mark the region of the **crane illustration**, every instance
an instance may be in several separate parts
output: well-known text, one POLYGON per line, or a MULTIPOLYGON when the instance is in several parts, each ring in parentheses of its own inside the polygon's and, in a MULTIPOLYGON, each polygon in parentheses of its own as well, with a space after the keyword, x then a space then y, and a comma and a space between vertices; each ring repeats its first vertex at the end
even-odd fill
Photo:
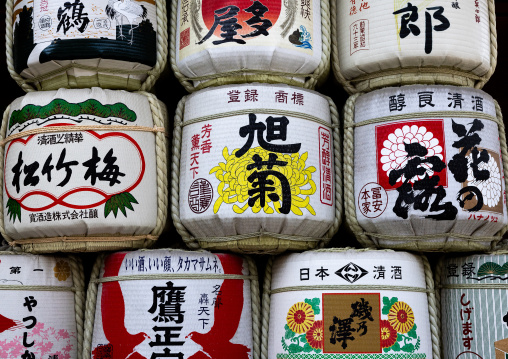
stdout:
POLYGON ((123 20, 124 16, 130 24, 129 34, 131 34, 131 38, 128 44, 133 45, 133 30, 140 26, 137 23, 137 27, 133 25, 138 18, 146 19, 147 15, 147 10, 144 5, 140 5, 131 0, 109 0, 108 4, 105 9, 107 15, 112 19, 120 22, 120 38, 125 38, 122 32, 123 20))

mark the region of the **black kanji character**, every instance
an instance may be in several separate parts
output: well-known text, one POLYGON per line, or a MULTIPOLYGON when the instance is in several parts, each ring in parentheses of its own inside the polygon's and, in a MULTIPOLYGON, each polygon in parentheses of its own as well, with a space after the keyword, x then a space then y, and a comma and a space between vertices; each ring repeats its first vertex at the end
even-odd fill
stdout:
POLYGON ((58 171, 61 169, 65 168, 66 174, 66 176, 63 181, 58 184, 57 186, 61 186, 62 187, 66 185, 69 181, 71 177, 72 173, 72 171, 71 166, 75 166, 79 164, 79 162, 78 161, 74 161, 64 162, 66 153, 66 149, 64 148, 61 153, 56 166, 56 170, 58 171))
POLYGON ((262 18, 267 11, 268 11, 268 7, 267 7, 260 2, 256 0, 248 8, 243 10, 246 12, 252 13, 254 16, 245 22, 249 25, 257 30, 242 36, 244 38, 249 37, 253 37, 261 35, 268 36, 269 34, 267 30, 272 26, 272 22, 270 20, 262 18))
POLYGON ((159 312, 157 316, 153 318, 153 321, 166 322, 172 321, 178 324, 183 322, 185 311, 181 311, 181 303, 185 302, 184 298, 186 286, 178 287, 174 287, 172 282, 168 281, 166 287, 158 287, 156 286, 152 287, 153 297, 153 302, 152 307, 147 311, 153 314, 155 313, 157 307, 159 307, 159 312))
POLYGON ((43 166, 42 170, 42 174, 43 176, 47 174, 48 182, 51 182, 51 172, 55 166, 51 165, 52 158, 52 154, 50 154, 46 160, 43 166))
POLYGON ((356 329, 352 328, 351 324, 353 323, 353 318, 348 318, 343 320, 338 318, 334 316, 333 321, 334 324, 329 327, 331 334, 330 343, 334 344, 342 342, 341 347, 346 350, 347 346, 347 341, 351 340, 352 341, 356 339, 352 336, 353 332, 356 332, 356 329))
POLYGON ((164 348, 163 353, 152 353, 150 359, 165 358, 173 358, 182 359, 184 358, 183 353, 171 353, 170 349, 168 348, 164 348))
POLYGON ((197 43, 201 44, 208 40, 216 30, 217 26, 221 26, 221 36, 224 40, 216 40, 212 42, 215 45, 217 45, 229 42, 235 42, 241 44, 247 43, 243 40, 234 38, 237 34, 237 30, 243 28, 238 22, 236 17, 240 9, 236 6, 232 5, 229 5, 225 7, 214 11, 214 22, 210 30, 203 38, 203 39, 197 43))
POLYGON ((148 342, 150 347, 159 346, 181 346, 186 342, 182 341, 175 341, 171 338, 180 338, 180 332, 183 327, 163 327, 155 326, 152 328, 154 332, 164 332, 164 340, 161 340, 162 336, 159 334, 155 334, 155 341, 148 342))
POLYGON ((364 301, 366 300, 363 298, 359 298, 362 300, 351 304, 351 308, 353 309, 353 313, 349 316, 352 318, 358 317, 361 321, 367 319, 371 321, 375 321, 374 320, 372 316, 372 306, 370 306, 368 301, 364 301))
POLYGON ((13 166, 12 171, 14 174, 13 178, 12 185, 16 187, 16 192, 19 193, 20 189, 20 178, 22 171, 23 160, 22 157, 22 152, 20 152, 18 156, 18 160, 16 164, 16 165, 13 166))
POLYGON ((69 2, 65 2, 63 8, 61 6, 58 11, 57 16, 59 23, 57 27, 57 33, 63 27, 64 36, 71 27, 79 26, 78 30, 82 33, 85 31, 90 21, 88 17, 88 13, 83 13, 84 7, 82 2, 78 0, 75 0, 74 3, 69 2))
POLYGON ((260 146, 267 151, 281 153, 296 153, 300 150, 301 144, 280 145, 268 143, 274 140, 280 140, 285 141, 287 134, 287 125, 289 124, 289 120, 284 116, 276 118, 269 116, 266 120, 268 127, 265 124, 256 122, 256 115, 252 113, 249 116, 249 124, 240 128, 239 133, 242 138, 248 136, 247 141, 242 148, 235 152, 235 156, 238 158, 242 157, 252 146, 254 139, 254 134, 257 133, 257 139, 260 146), (263 136, 264 130, 267 130, 267 135, 266 142, 263 136))
POLYGON ((39 167, 39 163, 35 160, 33 163, 29 165, 25 165, 23 171, 26 176, 25 175, 24 183, 23 181, 24 186, 36 186, 39 182, 39 176, 34 175, 37 170, 39 167))
POLYGON ((288 181, 284 174, 271 170, 264 171, 254 171, 247 179, 252 185, 253 189, 248 191, 249 198, 248 203, 250 207, 254 207, 259 199, 260 208, 265 208, 266 199, 266 195, 271 201, 276 202, 280 200, 278 193, 266 193, 269 192, 273 192, 277 189, 273 186, 275 181, 267 179, 268 176, 273 176, 279 179, 282 193, 282 204, 279 210, 280 213, 287 214, 290 212, 291 206, 291 189, 288 181))

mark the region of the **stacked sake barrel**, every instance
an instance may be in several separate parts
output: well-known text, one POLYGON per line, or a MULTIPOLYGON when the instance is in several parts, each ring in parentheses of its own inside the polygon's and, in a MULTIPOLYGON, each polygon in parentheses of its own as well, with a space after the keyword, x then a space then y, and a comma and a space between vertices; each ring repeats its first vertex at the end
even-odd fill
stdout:
MULTIPOLYGON (((430 252, 487 252, 499 247, 508 222, 506 203, 507 154, 505 130, 500 107, 492 97, 480 90, 493 74, 497 63, 497 51, 494 1, 455 2, 383 2, 332 0, 332 65, 336 79, 351 96, 344 107, 344 174, 346 222, 362 246, 430 252)), ((438 264, 436 276, 439 309, 431 309, 438 319, 432 333, 442 334, 442 351, 434 352, 433 357, 458 358, 505 357, 506 347, 503 343, 502 306, 492 305, 502 301, 504 255, 469 255, 455 258, 448 255, 438 264)), ((438 347, 441 335, 436 335, 438 347)))
POLYGON ((142 2, 96 0, 64 4, 24 1, 7 1, 6 41, 8 69, 13 78, 29 94, 14 101, 5 112, 1 128, 3 179, 1 233, 11 246, 19 246, 24 251, 37 253, 63 251, 93 251, 151 247, 166 225, 167 213, 167 135, 168 120, 166 108, 153 94, 145 92, 130 93, 124 90, 150 90, 165 66, 168 46, 166 30, 167 17, 165 1, 142 2))
POLYGON ((11 251, 1 251, 0 256, 0 289, 2 293, 2 305, 0 317, 0 329, 2 333, 2 340, 0 344, 0 354, 2 358, 82 358, 83 342, 83 328, 85 305, 85 286, 83 268, 80 259, 74 256, 49 256, 15 253, 11 251))
POLYGON ((313 1, 300 4, 296 1, 246 2, 197 1, 175 0, 172 4, 171 48, 170 59, 175 75, 191 94, 180 101, 176 112, 173 147, 172 202, 171 213, 175 227, 189 247, 252 253, 276 253, 288 250, 305 250, 325 246, 337 230, 341 219, 341 160, 337 110, 332 100, 312 90, 326 79, 330 65, 330 11, 328 2, 313 1))

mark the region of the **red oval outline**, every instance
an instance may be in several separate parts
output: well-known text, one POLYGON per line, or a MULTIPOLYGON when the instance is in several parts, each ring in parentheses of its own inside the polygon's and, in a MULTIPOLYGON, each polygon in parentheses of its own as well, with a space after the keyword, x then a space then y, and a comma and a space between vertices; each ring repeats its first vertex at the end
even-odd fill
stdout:
MULTIPOLYGON (((75 209, 88 209, 96 207, 103 204, 113 196, 120 193, 129 192, 136 188, 144 177, 145 169, 145 161, 143 153, 138 143, 133 138, 122 132, 109 132, 101 135, 92 130, 87 130, 87 132, 94 136, 100 141, 105 138, 118 136, 126 139, 134 145, 140 156, 142 164, 140 174, 134 184, 125 190, 111 194, 111 195, 101 190, 91 187, 78 187, 63 194, 58 198, 46 191, 37 190, 28 192, 19 199, 17 199, 9 194, 6 184, 6 161, 8 153, 12 145, 17 142, 21 142, 25 146, 35 135, 30 135, 25 141, 22 137, 11 141, 6 151, 4 158, 4 186, 7 196, 18 201, 23 209, 31 212, 42 211, 49 209, 57 205, 61 205, 68 208, 75 209), (101 195, 105 198, 98 202, 88 205, 74 205, 64 201, 68 196, 81 192, 93 192, 101 195), (44 207, 36 208, 32 208, 27 206, 22 203, 25 199, 35 195, 41 195, 50 199, 54 202, 44 207)), ((60 124, 52 124, 43 127, 60 126, 74 126, 74 124, 58 123, 60 124)))

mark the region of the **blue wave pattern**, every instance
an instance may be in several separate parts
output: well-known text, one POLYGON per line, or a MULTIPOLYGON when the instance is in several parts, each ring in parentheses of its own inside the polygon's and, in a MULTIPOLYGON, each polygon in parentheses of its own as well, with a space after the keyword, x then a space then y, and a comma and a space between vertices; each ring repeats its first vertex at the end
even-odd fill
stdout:
POLYGON ((295 45, 295 46, 306 49, 312 49, 312 46, 310 42, 312 41, 311 35, 303 25, 300 25, 301 36, 300 37, 300 42, 302 42, 302 44, 300 45, 295 45))

